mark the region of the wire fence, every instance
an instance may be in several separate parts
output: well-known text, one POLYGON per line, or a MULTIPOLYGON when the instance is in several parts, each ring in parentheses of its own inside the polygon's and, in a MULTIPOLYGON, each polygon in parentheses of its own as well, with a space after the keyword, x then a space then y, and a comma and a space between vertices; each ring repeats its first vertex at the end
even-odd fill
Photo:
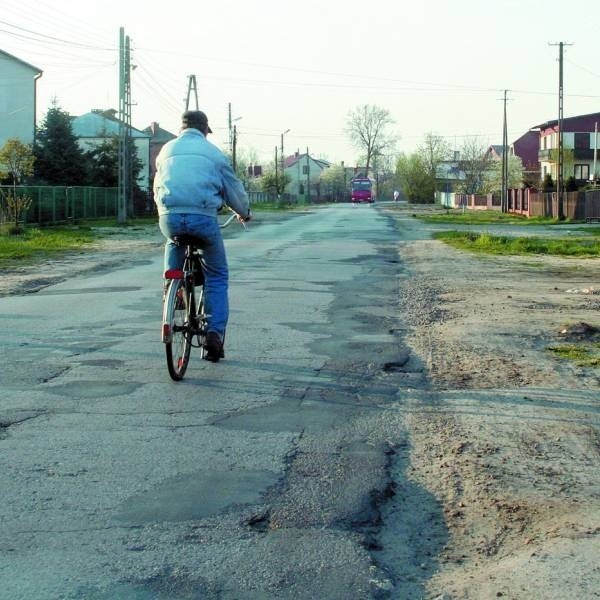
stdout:
MULTIPOLYGON (((88 187, 79 186, 75 187, 57 186, 16 186, 16 196, 27 197, 30 201, 29 207, 24 211, 21 220, 28 224, 57 224, 71 222, 82 219, 108 218, 118 216, 118 188, 88 187)), ((4 224, 12 220, 8 208, 8 197, 13 195, 14 190, 12 186, 0 186, 0 224, 4 224)))

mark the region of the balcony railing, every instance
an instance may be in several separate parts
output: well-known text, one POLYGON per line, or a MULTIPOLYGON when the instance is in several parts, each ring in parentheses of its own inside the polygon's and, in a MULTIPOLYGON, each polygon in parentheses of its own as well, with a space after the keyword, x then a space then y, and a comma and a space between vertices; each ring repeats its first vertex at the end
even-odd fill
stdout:
MULTIPOLYGON (((564 148, 565 156, 566 160, 568 156, 572 160, 576 160, 592 161, 594 158, 594 148, 564 148)), ((538 152, 538 161, 557 162, 558 160, 558 149, 554 148, 550 149, 540 149, 538 152)), ((597 151, 597 156, 600 160, 600 148, 597 151)))
POLYGON ((541 161, 555 161, 557 158, 557 149, 540 149, 538 152, 538 159, 541 161))

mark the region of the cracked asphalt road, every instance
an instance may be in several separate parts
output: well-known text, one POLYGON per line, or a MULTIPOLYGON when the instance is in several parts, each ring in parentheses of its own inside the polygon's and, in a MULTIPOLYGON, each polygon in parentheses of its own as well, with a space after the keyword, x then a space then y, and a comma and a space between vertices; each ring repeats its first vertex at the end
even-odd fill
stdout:
MULTIPOLYGON (((404 414, 396 408, 399 386, 418 386, 424 367, 408 357, 397 312, 399 271, 394 222, 372 207, 340 205, 316 210, 274 223, 255 221, 248 233, 236 233, 227 241, 231 275, 231 317, 227 340, 227 359, 215 365, 193 355, 184 382, 170 382, 159 337, 162 253, 150 246, 128 266, 84 273, 34 293, 0 298, 2 380, 0 414, 0 599, 143 599, 374 598, 388 595, 393 583, 381 557, 382 512, 405 468, 407 446, 404 414)), ((396 550, 396 567, 419 560, 407 592, 418 597, 436 564, 433 557, 445 540, 440 508, 432 496, 414 486, 413 520, 405 524, 405 537, 396 550), (436 525, 418 547, 416 532, 425 520, 436 525)))

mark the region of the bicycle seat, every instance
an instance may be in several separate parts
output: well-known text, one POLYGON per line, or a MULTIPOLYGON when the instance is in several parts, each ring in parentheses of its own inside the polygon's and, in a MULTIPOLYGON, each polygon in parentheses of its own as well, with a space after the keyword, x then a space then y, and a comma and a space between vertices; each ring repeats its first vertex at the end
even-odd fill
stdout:
POLYGON ((202 247, 202 240, 199 238, 192 235, 185 234, 183 235, 179 235, 173 236, 172 240, 175 245, 180 246, 186 246, 190 245, 196 248, 202 247))

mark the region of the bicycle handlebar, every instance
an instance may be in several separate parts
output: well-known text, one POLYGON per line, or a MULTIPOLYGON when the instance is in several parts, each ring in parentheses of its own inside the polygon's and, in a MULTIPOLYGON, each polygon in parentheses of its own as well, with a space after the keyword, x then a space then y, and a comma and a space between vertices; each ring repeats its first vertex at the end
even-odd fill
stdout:
MULTIPOLYGON (((232 214, 228 217, 224 223, 220 224, 220 228, 226 228, 232 221, 238 217, 238 214, 230 208, 228 207, 232 214)), ((247 229, 246 223, 244 221, 240 220, 239 221, 241 226, 245 229, 247 229)))

